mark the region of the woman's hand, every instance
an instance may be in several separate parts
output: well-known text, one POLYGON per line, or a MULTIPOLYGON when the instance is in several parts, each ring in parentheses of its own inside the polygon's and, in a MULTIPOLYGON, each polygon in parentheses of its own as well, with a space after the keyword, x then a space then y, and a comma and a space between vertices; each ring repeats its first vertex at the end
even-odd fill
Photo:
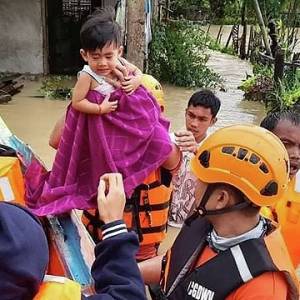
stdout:
POLYGON ((142 80, 142 76, 138 75, 134 75, 136 76, 128 76, 124 78, 125 80, 121 83, 123 91, 124 91, 129 94, 134 92, 141 84, 142 80))
POLYGON ((123 182, 121 173, 108 173, 101 176, 98 188, 98 195, 97 199, 100 218, 105 224, 115 221, 123 219, 123 213, 125 205, 126 200, 123 182))

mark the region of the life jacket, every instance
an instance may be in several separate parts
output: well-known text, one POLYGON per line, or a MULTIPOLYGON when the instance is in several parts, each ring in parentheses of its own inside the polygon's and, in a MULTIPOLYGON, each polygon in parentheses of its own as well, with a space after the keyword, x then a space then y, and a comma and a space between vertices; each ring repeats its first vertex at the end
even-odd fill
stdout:
POLYGON ((275 221, 279 223, 283 237, 284 239, 294 266, 294 267, 298 267, 300 264, 300 244, 298 241, 300 237, 297 233, 300 233, 300 171, 289 183, 288 188, 282 199, 277 203, 275 207, 263 207, 260 212, 262 216, 275 221))
POLYGON ((126 199, 126 203, 123 218, 129 230, 133 230, 139 235, 140 245, 146 245, 154 243, 160 243, 165 237, 167 224, 170 199, 172 190, 170 186, 172 177, 168 171, 162 168, 160 168, 149 175, 144 182, 135 189, 133 194, 130 199, 126 199))
POLYGON ((24 186, 24 182, 20 164, 18 157, 4 156, 2 152, 3 157, 0 154, 0 201, 14 202, 25 205, 25 201, 24 194, 25 196, 24 186))
MULTIPOLYGON (((136 231, 139 237, 140 245, 146 245, 154 243, 160 243, 165 238, 168 215, 169 203, 172 190, 170 186, 171 182, 171 176, 170 172, 162 168, 159 169, 154 171, 145 179, 144 183, 138 186, 134 191, 130 199, 126 199, 126 203, 123 217, 128 229, 136 231)), ((101 233, 100 229, 103 223, 99 219, 99 214, 97 210, 89 210, 83 212, 82 221, 93 238, 96 243, 101 239, 101 233)))
POLYGON ((294 265, 296 268, 300 263, 300 245, 299 241, 300 237, 300 172, 290 182, 287 191, 284 196, 284 199, 278 202, 273 213, 275 219, 280 225, 282 234, 287 246, 290 255, 294 265))
POLYGON ((80 284, 66 278, 62 277, 52 276, 46 275, 44 281, 40 287, 38 293, 33 300, 51 300, 55 299, 60 300, 81 300, 81 288, 80 284))
POLYGON ((199 218, 193 222, 191 226, 184 226, 171 249, 167 253, 163 263, 163 268, 161 280, 161 289, 153 299, 200 299, 223 300, 232 292, 251 279, 258 276, 262 273, 276 271, 284 273, 289 289, 289 299, 298 299, 299 296, 298 291, 299 284, 281 235, 279 230, 269 223, 269 227, 268 234, 263 238, 254 239, 248 240, 221 252, 204 264, 197 267, 195 265, 207 244, 206 238, 208 233, 211 229, 211 225, 203 218, 199 218), (250 266, 246 262, 251 262, 250 266), (244 264, 240 263, 244 260, 244 264))

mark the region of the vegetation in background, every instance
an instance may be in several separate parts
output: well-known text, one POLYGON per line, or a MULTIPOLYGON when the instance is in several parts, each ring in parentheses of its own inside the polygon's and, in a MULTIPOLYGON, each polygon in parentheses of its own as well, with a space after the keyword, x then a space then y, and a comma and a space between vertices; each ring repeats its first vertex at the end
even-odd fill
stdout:
POLYGON ((46 77, 45 77, 42 82, 42 87, 41 85, 40 91, 42 95, 48 98, 57 99, 63 99, 65 100, 70 98, 71 96, 71 81, 72 77, 71 76, 59 75, 51 75, 46 77))
POLYGON ((217 87, 222 81, 219 75, 212 71, 206 66, 209 56, 207 53, 208 43, 205 33, 200 30, 199 26, 183 21, 178 21, 165 24, 155 25, 153 32, 153 39, 151 43, 149 61, 149 73, 162 81, 171 83, 179 86, 192 87, 217 87))
POLYGON ((291 69, 286 71, 283 78, 281 82, 274 82, 273 75, 273 68, 269 66, 263 66, 256 64, 253 69, 254 75, 245 80, 239 88, 244 91, 244 98, 247 100, 256 101, 260 101, 264 102, 266 106, 269 111, 275 111, 282 110, 293 107, 295 105, 300 104, 300 70, 293 70, 291 69))

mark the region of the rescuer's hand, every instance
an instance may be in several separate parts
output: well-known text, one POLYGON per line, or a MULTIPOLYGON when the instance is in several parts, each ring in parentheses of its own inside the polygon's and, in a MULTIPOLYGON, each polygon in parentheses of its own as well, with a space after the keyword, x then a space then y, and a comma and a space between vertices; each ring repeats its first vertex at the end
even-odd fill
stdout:
POLYGON ((98 188, 98 195, 97 199, 100 218, 105 224, 109 223, 114 221, 123 219, 123 213, 126 199, 125 195, 123 182, 121 174, 117 173, 104 174, 104 175, 100 177, 100 180, 98 188))
POLYGON ((194 153, 196 153, 197 149, 197 144, 195 140, 195 138, 192 132, 190 131, 184 130, 180 130, 182 131, 175 132, 175 143, 179 148, 182 151, 186 151, 194 153))

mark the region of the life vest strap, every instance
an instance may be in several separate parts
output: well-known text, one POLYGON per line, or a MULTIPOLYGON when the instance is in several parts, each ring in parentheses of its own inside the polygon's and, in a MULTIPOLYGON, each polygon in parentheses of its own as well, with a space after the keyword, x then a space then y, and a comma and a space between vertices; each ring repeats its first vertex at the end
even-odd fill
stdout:
MULTIPOLYGON (((143 227, 141 228, 140 229, 143 235, 144 234, 149 234, 161 232, 165 231, 166 227, 166 224, 160 226, 156 226, 144 228, 143 227)), ((129 228, 129 231, 134 231, 135 229, 133 228, 129 228)))
MULTIPOLYGON (((159 204, 139 205, 139 211, 142 212, 148 211, 150 209, 152 211, 160 211, 168 208, 169 206, 169 201, 166 201, 166 202, 159 204)), ((126 204, 125 209, 126 212, 126 206, 129 206, 134 204, 133 200, 131 199, 130 198, 126 204)))

